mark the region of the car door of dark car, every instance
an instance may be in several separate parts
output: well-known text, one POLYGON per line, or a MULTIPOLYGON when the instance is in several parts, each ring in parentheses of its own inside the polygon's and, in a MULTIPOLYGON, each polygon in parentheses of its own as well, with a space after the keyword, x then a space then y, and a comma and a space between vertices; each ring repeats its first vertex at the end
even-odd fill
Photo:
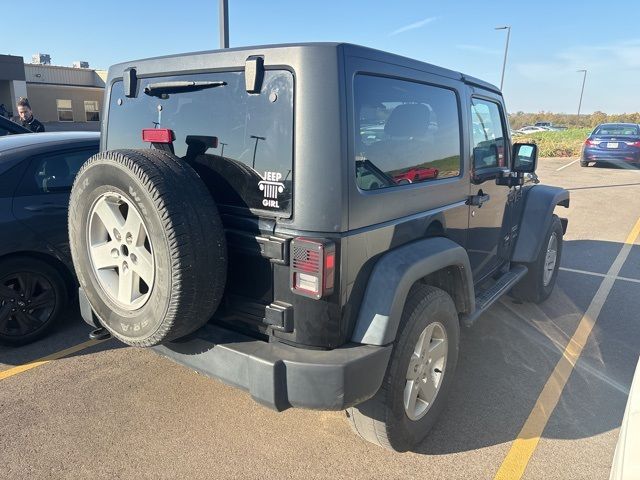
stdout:
POLYGON ((68 243, 67 221, 68 205, 71 188, 75 175, 84 162, 92 155, 97 153, 97 147, 66 150, 58 150, 35 156, 29 160, 29 164, 15 193, 13 204, 13 212, 14 216, 32 230, 42 237, 49 247, 70 260, 70 253, 68 243))
POLYGON ((472 158, 472 178, 470 186, 469 199, 470 206, 469 219, 468 251, 474 278, 480 280, 493 273, 505 258, 509 240, 509 210, 510 188, 495 181, 509 168, 509 157, 510 143, 506 127, 505 117, 501 103, 498 99, 488 98, 472 97, 470 109, 472 134, 471 138, 472 158))

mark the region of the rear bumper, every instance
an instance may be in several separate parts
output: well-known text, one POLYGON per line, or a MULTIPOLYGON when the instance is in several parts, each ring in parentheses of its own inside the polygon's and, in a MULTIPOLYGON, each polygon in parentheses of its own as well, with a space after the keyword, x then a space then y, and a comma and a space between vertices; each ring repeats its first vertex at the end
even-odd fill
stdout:
MULTIPOLYGON (((357 344, 347 344, 337 349, 326 351, 310 350, 279 343, 268 343, 213 325, 209 324, 193 334, 181 340, 152 348, 159 354, 210 377, 248 391, 255 400, 262 404, 279 411, 292 407, 326 410, 340 410, 360 403, 372 397, 380 388, 391 353, 392 345, 380 346, 357 344)), ((88 324, 95 325, 91 309, 81 288, 79 294, 82 316, 88 324)))
POLYGON ((610 150, 595 148, 584 149, 581 160, 586 161, 620 162, 623 163, 640 163, 640 152, 621 152, 610 150))

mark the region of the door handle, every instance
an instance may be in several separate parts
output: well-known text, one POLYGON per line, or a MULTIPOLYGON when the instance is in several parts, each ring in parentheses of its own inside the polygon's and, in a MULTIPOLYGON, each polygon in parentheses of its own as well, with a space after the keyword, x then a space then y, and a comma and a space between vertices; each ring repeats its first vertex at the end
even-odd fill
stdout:
POLYGON ((484 203, 490 200, 490 196, 489 194, 485 194, 480 191, 477 195, 471 195, 468 197, 467 204, 472 206, 476 206, 480 208, 484 203))
POLYGON ((44 211, 63 210, 67 208, 68 207, 64 205, 50 204, 40 204, 38 205, 33 205, 25 206, 24 208, 29 211, 44 211))

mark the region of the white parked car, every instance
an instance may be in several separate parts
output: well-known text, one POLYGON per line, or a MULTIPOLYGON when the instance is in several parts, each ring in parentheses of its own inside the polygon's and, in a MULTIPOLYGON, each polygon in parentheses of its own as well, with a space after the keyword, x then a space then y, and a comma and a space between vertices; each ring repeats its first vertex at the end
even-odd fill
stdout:
POLYGON ((534 133, 541 132, 549 131, 549 129, 544 127, 530 126, 526 126, 516 131, 521 134, 525 134, 525 135, 534 133))

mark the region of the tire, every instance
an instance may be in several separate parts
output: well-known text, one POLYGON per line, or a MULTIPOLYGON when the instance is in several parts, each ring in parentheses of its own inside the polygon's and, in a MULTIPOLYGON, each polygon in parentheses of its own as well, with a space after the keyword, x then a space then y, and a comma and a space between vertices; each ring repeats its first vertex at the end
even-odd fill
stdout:
POLYGON ((192 168, 174 156, 162 151, 150 150, 117 150, 98 153, 87 161, 76 176, 70 199, 69 220, 70 247, 78 279, 92 307, 101 323, 112 335, 128 345, 145 347, 169 342, 189 334, 201 327, 210 319, 221 301, 226 280, 227 254, 223 227, 215 204, 204 184, 192 168))
POLYGON ((545 236, 537 260, 531 263, 523 264, 528 267, 528 271, 524 278, 512 289, 511 293, 516 299, 529 302, 540 303, 546 300, 551 294, 556 283, 558 271, 560 263, 563 243, 563 230, 561 222, 557 215, 553 215, 551 224, 545 236), (555 259, 550 278, 545 283, 545 265, 547 258, 547 252, 550 245, 550 238, 555 235, 557 243, 555 259))
POLYGON ((580 161, 580 166, 583 167, 588 167, 589 163, 585 161, 580 161))
POLYGON ((12 345, 21 345, 32 342, 44 336, 59 321, 61 312, 65 309, 68 294, 64 280, 56 268, 41 260, 28 257, 15 257, 0 262, 0 342, 12 345))
MULTIPOLYGON (((352 430, 365 440, 388 449, 399 451, 410 450, 423 440, 435 423, 445 404, 457 364, 459 341, 459 321, 454 302, 444 290, 416 283, 408 295, 390 361, 381 387, 374 397, 347 410, 346 414, 352 430), (410 418, 404 402, 405 389, 409 389, 409 366, 418 358, 414 352, 423 332, 427 331, 431 327, 435 339, 436 329, 442 329, 447 346, 446 355, 441 366, 435 362, 442 372, 439 377, 439 382, 435 390, 435 397, 420 416, 414 414, 414 419, 410 418)), ((427 366, 427 373, 437 376, 436 371, 427 366)))

